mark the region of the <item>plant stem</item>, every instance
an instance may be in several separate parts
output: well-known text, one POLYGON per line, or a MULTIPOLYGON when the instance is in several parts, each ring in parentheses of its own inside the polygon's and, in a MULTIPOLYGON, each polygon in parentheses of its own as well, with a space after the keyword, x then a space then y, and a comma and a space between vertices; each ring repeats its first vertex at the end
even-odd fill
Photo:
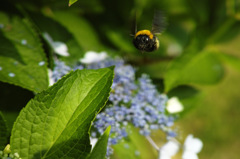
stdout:
POLYGON ((148 136, 146 137, 150 144, 158 151, 159 151, 159 148, 156 144, 152 139, 150 136, 148 136))

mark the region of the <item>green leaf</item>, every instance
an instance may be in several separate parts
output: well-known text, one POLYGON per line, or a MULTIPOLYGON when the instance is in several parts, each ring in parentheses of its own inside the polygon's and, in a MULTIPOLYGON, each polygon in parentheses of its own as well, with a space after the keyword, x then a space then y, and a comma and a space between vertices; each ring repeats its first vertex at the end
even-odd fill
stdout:
POLYGON ((118 30, 106 29, 106 37, 108 37, 112 44, 121 50, 127 52, 132 53, 130 52, 135 52, 137 51, 136 48, 134 48, 132 41, 133 38, 131 37, 127 34, 124 36, 122 33, 118 32, 119 28, 118 30))
POLYGON ((104 133, 98 140, 92 151, 87 158, 88 159, 104 159, 106 155, 108 142, 108 138, 110 133, 111 127, 109 126, 105 131, 104 133))
POLYGON ((7 125, 2 113, 0 111, 0 150, 3 150, 6 145, 7 145, 8 141, 9 134, 8 133, 7 125))
POLYGON ((184 106, 184 110, 183 111, 179 113, 181 117, 195 107, 202 97, 202 96, 201 92, 197 89, 193 87, 181 85, 175 88, 168 92, 168 96, 169 98, 174 97, 178 97, 180 101, 183 105, 184 106))
POLYGON ((69 6, 70 6, 79 0, 69 0, 69 6))
POLYGON ((58 58, 64 61, 69 65, 71 65, 77 62, 79 58, 81 58, 83 55, 84 54, 83 49, 79 44, 75 37, 74 36, 67 28, 51 17, 48 17, 38 13, 33 12, 29 12, 29 15, 33 21, 38 27, 40 31, 43 35, 43 38, 46 40, 50 47, 48 48, 52 50, 52 53, 54 53, 54 49, 51 46, 50 38, 54 43, 59 42, 66 45, 67 47, 67 51, 69 54, 69 56, 59 56, 58 58))
POLYGON ((234 18, 226 18, 226 20, 222 22, 220 26, 217 27, 214 31, 211 36, 210 35, 207 41, 208 44, 219 43, 221 44, 225 42, 228 43, 232 41, 238 35, 240 31, 239 30, 240 23, 234 18))
POLYGON ((169 63, 169 61, 164 60, 157 62, 153 62, 149 64, 144 64, 139 66, 138 72, 144 73, 148 72, 146 73, 151 76, 153 78, 163 78, 166 72, 167 67, 169 63))
POLYGON ((171 65, 169 67, 166 74, 164 83, 166 92, 179 85, 183 85, 188 84, 186 85, 199 84, 213 84, 217 82, 222 78, 223 74, 223 68, 220 62, 217 58, 215 54, 208 51, 204 51, 199 53, 194 56, 193 54, 186 54, 179 58, 173 61, 171 65))
POLYGON ((48 80, 47 65, 46 58, 41 45, 39 38, 36 33, 32 28, 31 24, 25 19, 21 19, 17 16, 8 16, 0 11, 0 24, 3 26, 0 30, 0 79, 1 81, 16 85, 33 91, 38 92, 48 87, 48 80))
POLYGON ((113 146, 114 150, 113 158, 118 158, 137 159, 146 159, 150 158, 152 159, 157 158, 157 152, 144 136, 139 133, 139 129, 131 125, 129 125, 128 128, 129 134, 128 138, 121 142, 116 145, 113 146))
POLYGON ((168 96, 169 98, 172 97, 176 96, 180 99, 192 98, 190 97, 197 95, 199 92, 199 90, 193 87, 187 86, 182 86, 184 85, 180 86, 179 86, 175 88, 168 92, 168 96))
POLYGON ((102 49, 102 46, 96 32, 93 28, 84 18, 70 12, 62 11, 56 11, 58 12, 54 12, 54 18, 71 32, 76 39, 78 43, 82 46, 85 51, 93 50, 98 51, 102 49))
POLYGON ((239 71, 240 71, 240 58, 237 57, 232 55, 221 53, 220 53, 217 55, 220 59, 221 60, 225 63, 231 66, 239 71))
POLYGON ((85 158, 89 153, 91 149, 89 138, 89 132, 91 124, 96 115, 104 106, 108 98, 113 78, 113 67, 96 70, 77 70, 68 74, 51 87, 35 96, 20 113, 13 127, 12 134, 10 142, 12 151, 14 152, 18 152, 22 158, 32 158, 36 159, 41 158, 49 158, 53 159, 66 158, 85 158))

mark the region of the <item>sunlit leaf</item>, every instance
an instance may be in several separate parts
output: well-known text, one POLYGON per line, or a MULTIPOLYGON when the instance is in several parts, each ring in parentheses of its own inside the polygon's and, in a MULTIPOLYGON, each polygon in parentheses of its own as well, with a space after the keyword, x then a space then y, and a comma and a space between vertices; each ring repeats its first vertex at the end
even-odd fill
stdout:
POLYGON ((13 127, 12 134, 10 142, 12 151, 14 152, 18 152, 22 159, 29 158, 49 158, 53 159, 64 158, 85 158, 89 153, 91 149, 89 138, 89 132, 91 124, 96 115, 104 106, 108 98, 113 78, 113 67, 96 70, 77 70, 68 74, 51 87, 35 96, 20 113, 13 127))

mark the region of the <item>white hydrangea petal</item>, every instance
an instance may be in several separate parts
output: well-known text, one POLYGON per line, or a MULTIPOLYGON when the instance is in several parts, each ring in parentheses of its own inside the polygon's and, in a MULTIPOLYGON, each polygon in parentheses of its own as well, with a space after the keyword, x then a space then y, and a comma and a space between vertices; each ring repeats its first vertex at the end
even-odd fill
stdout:
POLYGON ((99 62, 107 58, 107 56, 106 52, 97 53, 93 51, 89 51, 85 54, 84 58, 80 59, 80 62, 85 64, 89 64, 99 62))
POLYGON ((62 42, 58 41, 53 41, 53 40, 49 34, 45 32, 44 31, 43 36, 45 39, 53 49, 56 54, 63 56, 69 56, 70 54, 68 52, 68 48, 66 44, 62 42))
POLYGON ((197 138, 194 138, 192 134, 188 135, 184 143, 184 151, 186 151, 194 153, 199 153, 201 150, 203 146, 203 144, 201 140, 197 138))
POLYGON ((68 52, 68 48, 66 44, 62 42, 58 41, 56 41, 52 43, 52 46, 56 54, 63 56, 69 56, 70 54, 68 52))
POLYGON ((170 157, 169 154, 162 152, 161 151, 158 159, 171 159, 171 155, 170 157))
POLYGON ((159 156, 162 156, 162 158, 161 157, 159 158, 161 159, 163 158, 164 159, 168 157, 170 158, 176 154, 179 150, 179 144, 175 141, 169 140, 167 143, 162 146, 159 153, 161 154, 159 156))
POLYGON ((99 139, 95 138, 90 137, 90 143, 92 146, 92 150, 93 148, 96 144, 98 140, 99 139))
POLYGON ((168 112, 173 114, 174 113, 178 113, 182 111, 183 111, 184 107, 183 106, 177 97, 173 97, 168 100, 166 108, 168 112))
POLYGON ((198 159, 198 157, 196 153, 188 152, 183 152, 182 157, 182 159, 198 159))

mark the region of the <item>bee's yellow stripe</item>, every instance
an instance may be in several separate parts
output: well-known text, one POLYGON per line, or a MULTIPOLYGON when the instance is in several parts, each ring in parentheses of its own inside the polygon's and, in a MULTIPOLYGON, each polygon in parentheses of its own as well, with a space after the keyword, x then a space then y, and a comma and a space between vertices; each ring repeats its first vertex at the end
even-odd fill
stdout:
POLYGON ((153 34, 148 30, 142 30, 138 31, 135 35, 135 39, 138 35, 148 35, 150 39, 153 39, 153 34))

